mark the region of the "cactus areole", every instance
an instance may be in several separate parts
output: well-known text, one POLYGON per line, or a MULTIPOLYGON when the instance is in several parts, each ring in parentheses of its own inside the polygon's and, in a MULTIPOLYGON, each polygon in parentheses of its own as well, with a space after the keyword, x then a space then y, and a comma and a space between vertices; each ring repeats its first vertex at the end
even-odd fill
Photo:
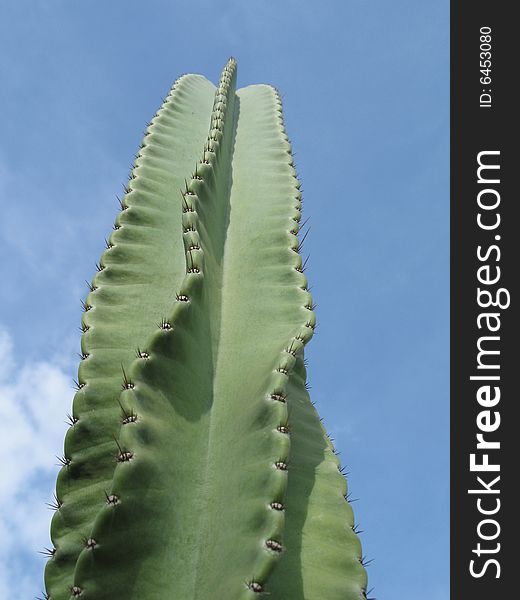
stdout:
POLYGON ((361 600, 366 597, 366 572, 339 462, 308 395, 303 352, 315 329, 315 315, 300 254, 301 193, 284 124, 279 93, 269 85, 252 85, 236 91, 236 61, 228 60, 217 87, 201 75, 184 75, 177 80, 148 126, 120 204, 120 210, 84 302, 80 361, 76 391, 57 482, 51 531, 52 545, 45 573, 46 599, 64 600, 241 600, 267 597, 271 600, 361 600))

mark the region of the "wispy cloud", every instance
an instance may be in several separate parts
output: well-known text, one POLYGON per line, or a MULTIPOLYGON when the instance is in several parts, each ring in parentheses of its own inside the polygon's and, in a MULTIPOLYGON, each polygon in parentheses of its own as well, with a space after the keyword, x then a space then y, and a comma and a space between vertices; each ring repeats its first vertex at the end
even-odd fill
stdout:
POLYGON ((51 499, 57 468, 56 456, 61 454, 65 428, 64 419, 72 394, 69 374, 53 363, 44 361, 33 361, 16 365, 12 341, 8 333, 0 325, 0 441, 2 460, 2 468, 0 472, 0 539, 0 598, 31 598, 40 593, 41 589, 35 588, 41 578, 45 558, 37 553, 50 544, 48 532, 51 514, 45 504, 51 499))

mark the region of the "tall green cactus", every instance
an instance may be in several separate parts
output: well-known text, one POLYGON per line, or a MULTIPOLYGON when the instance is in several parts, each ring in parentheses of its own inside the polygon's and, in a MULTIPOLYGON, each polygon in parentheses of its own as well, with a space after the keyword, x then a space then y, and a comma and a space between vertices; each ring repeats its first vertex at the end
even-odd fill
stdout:
POLYGON ((344 481, 336 456, 307 393, 303 349, 315 328, 315 318, 299 251, 298 231, 301 214, 301 195, 283 122, 280 97, 273 87, 259 84, 235 91, 236 63, 230 58, 216 88, 202 76, 188 74, 178 79, 149 125, 129 179, 114 228, 84 304, 82 352, 77 388, 58 481, 51 535, 54 546, 46 568, 46 597, 55 600, 80 597, 86 600, 231 600, 259 598, 265 592, 273 600, 360 600, 366 597, 366 576, 344 481))

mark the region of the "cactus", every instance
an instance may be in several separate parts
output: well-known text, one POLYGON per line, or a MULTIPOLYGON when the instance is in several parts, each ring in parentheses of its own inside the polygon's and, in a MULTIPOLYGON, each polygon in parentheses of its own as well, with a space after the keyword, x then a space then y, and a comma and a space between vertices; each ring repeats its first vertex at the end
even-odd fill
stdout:
POLYGON ((359 600, 366 597, 366 574, 340 465, 307 392, 303 349, 315 330, 315 316, 300 255, 301 192, 283 122, 280 96, 272 86, 254 85, 236 91, 236 62, 230 58, 216 87, 199 74, 179 77, 149 125, 122 198, 120 211, 84 304, 82 347, 76 392, 57 483, 51 534, 53 545, 45 573, 46 597, 55 600, 156 600, 164 598, 242 600, 268 595, 273 600, 359 600))

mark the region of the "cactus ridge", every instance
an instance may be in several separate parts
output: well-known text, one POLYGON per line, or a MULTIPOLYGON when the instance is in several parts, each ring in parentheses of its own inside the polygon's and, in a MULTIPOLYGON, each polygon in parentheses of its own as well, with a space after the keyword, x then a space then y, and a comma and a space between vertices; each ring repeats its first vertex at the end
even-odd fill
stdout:
POLYGON ((85 301, 82 322, 81 357, 72 412, 65 441, 62 468, 57 479, 55 512, 51 527, 51 538, 56 551, 47 564, 45 576, 47 591, 53 600, 69 600, 75 563, 91 528, 94 517, 103 505, 103 490, 110 485, 115 465, 114 437, 120 428, 120 411, 116 401, 121 387, 121 366, 131 361, 135 346, 143 343, 154 328, 154 320, 171 305, 171 293, 183 269, 183 257, 168 240, 172 231, 180 227, 180 218, 172 203, 188 164, 196 158, 207 131, 214 86, 202 76, 183 76, 176 81, 161 107, 149 125, 120 205, 114 228, 97 268, 97 274, 89 285, 90 291, 85 301), (155 250, 159 239, 165 239, 162 253, 155 250), (166 134, 162 124, 167 122, 169 126, 166 134), (129 320, 134 323, 131 329, 126 326, 129 320))
MULTIPOLYGON (((81 523, 69 523, 76 536, 74 575, 48 577, 48 582, 60 581, 59 597, 46 585, 52 599, 81 597, 85 600, 173 598, 251 600, 268 593, 272 599, 351 600, 363 598, 367 579, 339 461, 307 394, 303 352, 317 325, 300 252, 305 236, 300 241, 302 196, 284 123, 280 95, 273 86, 255 85, 236 91, 236 61, 230 58, 223 71, 208 114, 209 128, 191 176, 184 179, 177 207, 180 219, 179 239, 172 251, 178 260, 182 248, 183 266, 171 276, 172 288, 162 302, 162 314, 147 315, 146 328, 134 347, 132 360, 119 361, 119 389, 109 400, 112 428, 96 440, 103 449, 105 477, 94 486, 88 480, 75 492, 79 500, 94 506, 81 523)), ((160 136, 149 155, 164 161, 168 126, 152 118, 142 150, 148 156, 148 136, 160 136)), ((94 300, 83 321, 84 338, 96 329, 87 317, 98 309, 94 300)), ((154 166, 143 160, 142 167, 150 170, 147 192, 154 193, 154 166)), ((78 396, 88 392, 91 382, 80 371, 78 396)), ((130 214, 134 207, 131 186, 121 208, 130 214)), ((103 290, 102 272, 95 278, 92 296, 103 290)), ((73 431, 83 422, 75 399, 74 414, 73 431)), ((91 360, 91 347, 82 347, 82 364, 91 360)), ((131 262, 126 264, 138 281, 142 271, 131 262)), ((68 503, 58 487, 59 506, 57 513, 68 503)), ((109 321, 101 323, 108 335, 115 333, 109 321)), ((187 102, 195 97, 182 89, 187 102)))
POLYGON ((323 598, 354 600, 362 600, 366 597, 367 577, 352 509, 348 500, 347 485, 336 452, 310 399, 305 385, 307 372, 300 355, 290 378, 288 389, 291 435, 291 463, 293 467, 289 472, 286 508, 285 544, 287 549, 269 580, 269 591, 272 599, 301 598, 316 600, 323 598))

